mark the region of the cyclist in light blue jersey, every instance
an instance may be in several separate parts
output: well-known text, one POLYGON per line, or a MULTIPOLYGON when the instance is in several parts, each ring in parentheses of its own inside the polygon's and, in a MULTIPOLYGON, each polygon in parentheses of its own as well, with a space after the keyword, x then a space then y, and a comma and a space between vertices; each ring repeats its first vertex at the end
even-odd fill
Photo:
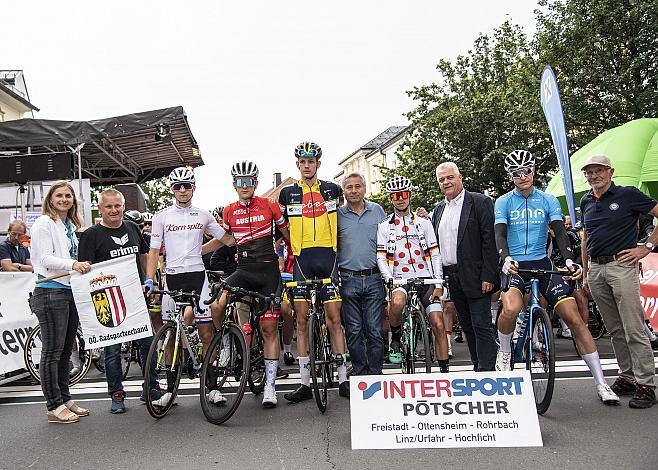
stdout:
MULTIPOLYGON (((509 278, 507 283, 501 283, 501 287, 510 286, 502 295, 503 307, 497 322, 500 347, 496 358, 496 371, 511 371, 512 352, 511 343, 517 316, 523 307, 524 285, 529 281, 529 277, 519 273, 519 269, 532 269, 555 270, 547 255, 546 244, 549 226, 555 232, 555 239, 568 271, 569 279, 578 279, 581 275, 581 267, 572 261, 574 257, 563 221, 561 208, 556 198, 535 188, 533 180, 535 160, 530 151, 516 150, 505 157, 505 168, 515 187, 512 191, 500 197, 495 203, 495 231, 497 248, 503 263, 503 272, 509 278)), ((599 398, 607 405, 619 405, 619 399, 605 381, 597 349, 591 334, 579 314, 569 283, 562 276, 552 275, 540 279, 540 292, 569 327, 578 347, 594 378, 599 398)))

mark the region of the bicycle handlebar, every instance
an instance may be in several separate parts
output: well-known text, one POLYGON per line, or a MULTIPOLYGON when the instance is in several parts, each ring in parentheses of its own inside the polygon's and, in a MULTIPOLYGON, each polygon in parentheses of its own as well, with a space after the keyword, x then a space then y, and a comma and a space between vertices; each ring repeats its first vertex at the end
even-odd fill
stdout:
POLYGON ((568 276, 573 273, 567 270, 567 271, 546 270, 536 268, 538 269, 518 269, 518 273, 528 274, 534 277, 538 277, 546 275, 553 275, 568 276))
POLYGON ((410 278, 408 279, 392 279, 390 284, 397 287, 407 285, 444 285, 444 279, 422 278, 410 278))
POLYGON ((223 282, 214 283, 211 288, 212 295, 210 299, 203 301, 204 305, 209 305, 216 300, 219 296, 221 292, 226 291, 230 292, 230 293, 239 295, 241 297, 249 296, 260 299, 265 300, 272 300, 272 296, 266 296, 258 292, 250 291, 246 289, 239 287, 234 287, 229 285, 222 281, 223 282))
POLYGON ((178 298, 189 298, 199 300, 200 296, 194 292, 186 292, 182 290, 172 290, 174 291, 166 290, 152 290, 149 295, 168 295, 175 300, 178 298))

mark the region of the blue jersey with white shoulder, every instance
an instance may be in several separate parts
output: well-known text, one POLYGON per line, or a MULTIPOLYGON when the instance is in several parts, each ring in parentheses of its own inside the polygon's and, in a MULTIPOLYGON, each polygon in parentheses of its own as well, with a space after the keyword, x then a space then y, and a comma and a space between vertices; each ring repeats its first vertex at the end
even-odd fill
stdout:
POLYGON ((507 239, 510 256, 517 261, 530 261, 539 260, 547 257, 546 243, 550 223, 556 220, 562 220, 562 210, 556 197, 533 187, 533 191, 526 199, 516 188, 497 199, 494 206, 495 216, 495 224, 503 223, 507 225, 507 239))

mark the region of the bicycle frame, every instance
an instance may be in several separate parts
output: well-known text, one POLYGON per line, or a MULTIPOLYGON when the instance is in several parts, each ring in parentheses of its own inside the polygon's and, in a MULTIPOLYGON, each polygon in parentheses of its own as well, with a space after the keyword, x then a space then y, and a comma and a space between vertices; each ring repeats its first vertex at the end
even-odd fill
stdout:
MULTIPOLYGON (((174 319, 169 321, 176 323, 176 338, 180 338, 180 341, 175 341, 173 351, 170 369, 173 372, 177 363, 178 355, 183 353, 179 348, 182 341, 184 347, 188 352, 192 361, 195 371, 200 370, 202 362, 198 360, 199 358, 198 352, 195 352, 191 344, 189 334, 183 320, 183 313, 186 307, 191 306, 193 309, 196 308, 193 302, 187 300, 185 301, 178 301, 174 299, 176 307, 176 314, 174 319)), ((166 350, 164 347, 159 353, 156 367, 161 367, 166 350)), ((168 334, 164 342, 169 342, 170 338, 168 334)))
POLYGON ((532 339, 532 331, 530 340, 526 340, 528 333, 529 325, 533 325, 534 318, 536 309, 541 307, 539 300, 539 278, 533 278, 529 281, 530 295, 530 299, 528 305, 528 311, 524 326, 520 333, 514 349, 514 358, 515 362, 520 362, 525 361, 526 358, 531 356, 533 344, 532 339), (523 349, 526 345, 528 346, 527 350, 523 349))

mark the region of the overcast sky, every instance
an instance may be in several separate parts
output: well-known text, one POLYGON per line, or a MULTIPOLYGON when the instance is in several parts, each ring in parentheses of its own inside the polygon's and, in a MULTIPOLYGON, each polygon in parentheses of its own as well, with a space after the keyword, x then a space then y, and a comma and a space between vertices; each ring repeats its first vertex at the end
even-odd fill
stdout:
POLYGON ((313 140, 324 148, 320 178, 331 179, 340 169, 337 162, 390 126, 407 124, 403 114, 414 106, 404 91, 438 79, 435 66, 440 58, 453 58, 468 51, 479 33, 491 31, 509 16, 529 32, 534 31, 534 0, 388 1, 286 1, 197 2, 141 1, 0 1, 2 41, 0 69, 23 69, 32 103, 41 109, 34 117, 67 120, 89 120, 180 105, 184 107, 206 165, 198 170, 195 204, 207 209, 236 199, 228 173, 233 162, 248 158, 260 167, 260 191, 271 187, 272 172, 297 177, 292 148, 302 140, 313 140))

